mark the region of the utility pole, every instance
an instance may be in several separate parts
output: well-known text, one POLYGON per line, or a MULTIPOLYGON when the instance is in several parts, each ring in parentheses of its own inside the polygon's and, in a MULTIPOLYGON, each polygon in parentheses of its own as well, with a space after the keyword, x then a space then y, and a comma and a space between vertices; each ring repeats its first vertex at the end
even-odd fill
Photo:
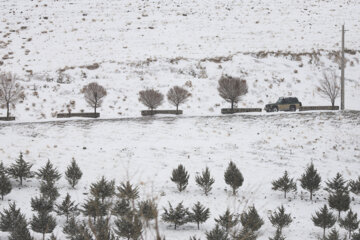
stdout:
POLYGON ((345 49, 344 44, 345 46, 345 32, 344 25, 342 25, 342 44, 341 61, 341 110, 344 110, 345 108, 345 87, 344 76, 345 62, 345 58, 344 53, 345 49))

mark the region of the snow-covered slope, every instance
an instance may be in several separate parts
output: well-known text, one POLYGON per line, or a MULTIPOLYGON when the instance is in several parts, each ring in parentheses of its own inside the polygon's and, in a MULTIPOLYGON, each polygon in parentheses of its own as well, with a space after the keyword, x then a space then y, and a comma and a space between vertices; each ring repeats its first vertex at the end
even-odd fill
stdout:
MULTIPOLYGON (((85 174, 76 190, 71 190, 64 177, 59 182, 61 200, 68 191, 79 204, 88 196, 82 194, 88 192, 90 184, 105 175, 107 179, 115 179, 118 186, 120 182, 130 179, 133 183, 140 184, 142 198, 160 196, 159 203, 160 210, 169 201, 174 205, 182 201, 187 208, 200 201, 211 209, 211 217, 198 231, 196 225, 190 223, 176 230, 161 221, 161 231, 169 240, 183 240, 194 234, 204 240, 204 232, 213 228, 215 219, 228 208, 240 214, 244 208, 254 204, 265 222, 258 239, 267 240, 275 231, 268 219, 269 212, 283 204, 294 218, 293 223, 284 232, 289 240, 315 239, 322 234, 322 230, 313 226, 310 216, 327 202, 328 193, 323 190, 316 193, 314 201, 310 203, 308 193, 301 188, 298 182, 298 192, 288 194, 288 199, 284 199, 282 193, 271 191, 271 181, 281 176, 285 170, 297 180, 312 161, 321 174, 323 188, 326 180, 334 177, 337 172, 341 172, 346 179, 356 179, 359 173, 360 147, 359 111, 358 112, 318 113, 274 114, 266 116, 240 115, 236 116, 214 117, 152 118, 133 120, 108 120, 15 124, 0 124, 0 158, 7 167, 17 158, 20 151, 24 151, 24 159, 34 164, 33 170, 43 167, 48 159, 63 173, 74 156, 85 174), (236 198, 231 195, 231 191, 224 181, 224 172, 229 161, 234 161, 244 175, 245 181, 236 198), (189 185, 185 192, 178 193, 175 184, 170 181, 171 171, 181 162, 190 173, 189 185), (203 170, 207 165, 216 180, 212 192, 207 198, 195 184, 195 175, 203 170)), ((33 179, 26 181, 24 188, 15 188, 0 204, 0 209, 7 206, 7 200, 15 200, 28 217, 31 218, 30 197, 38 195, 39 180, 33 179)), ((355 197, 350 206, 355 212, 360 213, 360 196, 351 195, 355 197)), ((57 227, 55 233, 60 239, 64 239, 61 227, 57 227)), ((57 221, 60 226, 64 223, 65 217, 59 217, 57 221)), ((19 183, 13 181, 14 187, 19 183)), ((147 239, 153 239, 149 234, 147 239)))
MULTIPOLYGON (((88 110, 80 92, 81 87, 92 80, 106 86, 109 94, 101 111, 103 117, 139 116, 139 111, 145 108, 138 103, 138 91, 144 88, 155 87, 165 94, 170 87, 176 84, 183 85, 187 82, 193 97, 183 108, 186 115, 206 115, 219 114, 219 108, 227 105, 217 94, 217 81, 222 73, 243 77, 249 81, 249 93, 240 105, 259 108, 281 96, 297 96, 305 104, 329 104, 316 94, 316 85, 324 69, 331 68, 339 74, 338 65, 339 58, 333 54, 340 49, 341 24, 346 22, 346 47, 355 51, 349 51, 346 75, 347 81, 346 108, 351 109, 360 109, 358 99, 360 79, 358 31, 360 5, 359 1, 289 1, 285 0, 207 1, 108 1, 68 1, 30 1, 20 0, 16 1, 1 1, 0 42, 0 70, 16 72, 27 88, 27 99, 18 105, 14 113, 18 120, 48 119, 65 110, 70 101, 76 102, 73 111, 88 110), (56 84, 61 69, 70 84, 56 84), (99 64, 99 68, 90 71, 85 66, 99 64), (269 50, 279 54, 266 54, 269 50), (294 54, 287 56, 287 51, 294 54)), ((163 108, 171 107, 166 102, 163 108)), ((6 111, 0 111, 1 117, 6 111)))

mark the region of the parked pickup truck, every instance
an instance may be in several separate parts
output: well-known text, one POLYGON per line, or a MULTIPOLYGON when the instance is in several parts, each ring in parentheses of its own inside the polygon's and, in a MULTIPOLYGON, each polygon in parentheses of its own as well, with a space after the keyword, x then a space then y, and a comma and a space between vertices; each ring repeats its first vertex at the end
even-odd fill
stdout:
POLYGON ((302 103, 295 97, 291 97, 283 98, 285 97, 280 97, 277 101, 276 103, 267 104, 265 107, 265 111, 268 112, 288 111, 295 111, 301 107, 302 105, 302 103))

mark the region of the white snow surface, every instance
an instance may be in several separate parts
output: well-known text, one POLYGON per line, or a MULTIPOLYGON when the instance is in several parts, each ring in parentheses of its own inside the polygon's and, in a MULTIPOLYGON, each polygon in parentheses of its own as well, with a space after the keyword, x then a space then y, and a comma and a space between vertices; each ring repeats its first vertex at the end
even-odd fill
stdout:
MULTIPOLYGON (((24 159, 34 164, 33 170, 43 167, 48 159, 63 173, 74 156, 84 173, 75 191, 71 189, 63 176, 58 184, 61 195, 60 202, 68 191, 77 203, 82 203, 86 197, 90 184, 104 176, 108 179, 115 179, 117 185, 127 180, 139 185, 142 198, 157 197, 160 210, 167 205, 168 201, 175 205, 182 201, 186 207, 192 207, 198 200, 211 209, 211 218, 197 230, 196 224, 187 224, 176 230, 171 226, 161 221, 160 229, 167 239, 188 239, 192 234, 205 239, 204 232, 212 229, 215 224, 214 220, 228 208, 235 213, 240 213, 249 206, 255 205, 265 223, 259 234, 259 240, 264 240, 273 235, 275 231, 268 219, 269 214, 277 207, 283 204, 288 212, 292 213, 293 223, 284 230, 287 240, 317 239, 322 233, 322 229, 314 227, 311 218, 312 214, 327 202, 328 193, 323 190, 316 192, 312 203, 309 199, 309 194, 301 188, 298 179, 312 161, 322 177, 322 186, 339 171, 347 180, 357 178, 360 168, 360 128, 359 111, 344 111, 346 112, 280 113, 267 115, 254 115, 248 114, 220 117, 166 117, 113 120, 84 120, 35 123, 9 123, 0 125, 0 158, 7 167, 16 160, 20 151, 24 151, 24 159), (239 167, 245 179, 235 198, 224 180, 224 171, 231 160, 239 167), (294 193, 289 193, 285 200, 282 192, 271 191, 271 181, 281 176, 286 169, 297 182, 298 190, 294 193), (189 185, 185 192, 179 193, 170 178, 172 170, 180 163, 184 165, 190 174, 189 185), (208 166, 216 181, 211 193, 207 198, 195 183, 195 176, 208 166)), ((30 198, 39 195, 39 181, 35 179, 26 180, 24 188, 17 188, 18 182, 12 180, 14 189, 0 204, 0 208, 8 207, 7 201, 15 201, 29 219, 31 217, 30 198)), ((60 226, 65 222, 65 217, 57 217, 58 226, 53 233, 61 239, 65 239, 60 226)), ((352 195, 351 209, 360 214, 360 197, 352 195)), ((154 232, 148 232, 145 239, 152 239, 154 232)), ((35 232, 34 236, 41 237, 35 232)))

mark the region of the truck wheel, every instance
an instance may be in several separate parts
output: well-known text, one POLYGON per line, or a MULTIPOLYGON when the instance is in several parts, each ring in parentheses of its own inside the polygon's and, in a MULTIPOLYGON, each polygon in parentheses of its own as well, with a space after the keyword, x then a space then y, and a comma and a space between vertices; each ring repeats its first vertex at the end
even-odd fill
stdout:
POLYGON ((290 111, 291 111, 295 112, 296 110, 296 106, 292 105, 290 107, 290 111))
POLYGON ((278 108, 277 107, 273 107, 272 110, 272 112, 278 112, 278 108))

